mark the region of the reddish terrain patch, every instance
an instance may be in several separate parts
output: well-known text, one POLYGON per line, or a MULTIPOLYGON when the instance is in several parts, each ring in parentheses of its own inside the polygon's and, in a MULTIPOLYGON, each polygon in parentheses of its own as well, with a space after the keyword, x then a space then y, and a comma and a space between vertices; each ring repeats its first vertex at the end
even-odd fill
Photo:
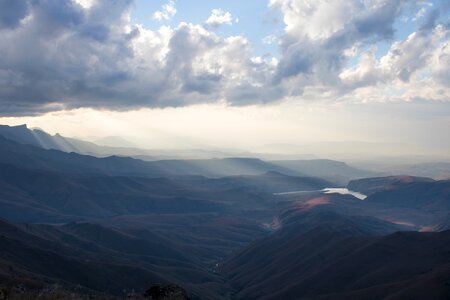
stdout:
POLYGON ((304 202, 299 203, 298 206, 300 208, 306 209, 310 209, 317 206, 322 205, 326 205, 331 204, 331 200, 330 196, 322 196, 314 198, 313 198, 304 202))
POLYGON ((414 224, 409 222, 398 220, 389 220, 385 219, 388 221, 395 224, 407 226, 412 227, 417 226, 414 224))

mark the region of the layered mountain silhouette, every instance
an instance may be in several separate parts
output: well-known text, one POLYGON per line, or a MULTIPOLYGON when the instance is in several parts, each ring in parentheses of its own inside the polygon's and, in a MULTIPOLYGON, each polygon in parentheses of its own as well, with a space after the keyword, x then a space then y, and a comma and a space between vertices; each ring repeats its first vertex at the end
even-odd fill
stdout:
POLYGON ((240 175, 259 175, 267 172, 274 171, 288 175, 318 177, 341 184, 346 184, 348 180, 356 178, 367 177, 374 173, 353 168, 344 163, 330 160, 319 160, 273 161, 269 162, 254 158, 245 158, 201 159, 145 161, 122 156, 140 156, 146 150, 116 148, 99 146, 93 143, 65 137, 57 134, 53 136, 36 129, 31 130, 24 125, 11 127, 3 125, 0 128, 0 142, 3 153, 0 157, 0 162, 8 161, 8 159, 20 162, 21 155, 28 156, 22 165, 32 168, 43 168, 56 171, 90 173, 104 173, 112 175, 164 176, 185 175, 199 175, 213 177, 240 175), (100 161, 85 154, 104 157, 100 161), (56 151, 41 151, 45 150, 58 150, 56 151), (17 149, 17 154, 13 149, 17 149))
POLYGON ((132 157, 99 155, 104 149, 97 145, 29 129, 25 126, 4 127, 0 128, 0 292, 11 291, 15 297, 56 297, 51 287, 58 284, 58 295, 77 295, 101 299, 128 297, 143 299, 149 295, 176 294, 193 299, 447 299, 450 294, 450 181, 404 175, 380 177, 373 173, 353 168, 342 162, 327 160, 266 161, 254 158, 237 158, 144 161, 132 157), (344 187, 368 195, 363 201, 345 192, 344 187))

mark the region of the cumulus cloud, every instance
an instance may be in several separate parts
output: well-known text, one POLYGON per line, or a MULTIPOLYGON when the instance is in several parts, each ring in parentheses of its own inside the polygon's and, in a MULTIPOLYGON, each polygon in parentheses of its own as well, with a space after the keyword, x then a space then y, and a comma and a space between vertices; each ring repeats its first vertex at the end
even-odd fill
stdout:
MULTIPOLYGON (((131 21, 132 0, 105 1, 101 0, 35 0, 13 1, 5 0, 0 3, 0 111, 4 114, 34 114, 54 110, 88 107, 121 110, 143 107, 183 106, 198 103, 223 102, 232 105, 262 104, 287 99, 340 101, 390 99, 404 100, 413 98, 444 100, 450 99, 449 45, 450 27, 441 21, 442 7, 434 7, 423 16, 423 25, 405 39, 394 40, 394 25, 406 7, 416 1, 352 0, 270 0, 270 8, 282 11, 285 28, 276 38, 280 48, 280 57, 255 56, 250 40, 244 36, 222 36, 210 30, 213 25, 232 23, 232 16, 223 11, 212 12, 215 20, 203 25, 183 22, 175 26, 163 26, 158 29, 150 29, 131 21), (380 56, 376 50, 376 44, 381 41, 390 45, 389 51, 380 56)), ((169 1, 161 10, 168 18, 176 12, 174 1, 169 1)), ((423 6, 417 5, 417 11, 423 6)))
POLYGON ((47 1, 29 1, 26 15, 17 18, 28 22, 19 22, 11 31, 9 24, 6 30, 0 30, 0 53, 0 109, 3 114, 31 114, 54 110, 82 107, 125 109, 144 107, 155 107, 178 106, 219 101, 226 101, 227 95, 233 95, 233 101, 241 103, 258 103, 266 101, 266 97, 259 99, 257 94, 264 95, 264 89, 258 88, 247 98, 245 88, 266 86, 274 68, 272 62, 263 60, 254 63, 250 42, 243 36, 221 37, 200 25, 181 23, 175 27, 164 26, 157 30, 152 30, 130 23, 131 0, 118 0, 112 4, 108 1, 97 1, 87 8, 74 1, 51 0, 47 1))
POLYGON ((175 6, 175 0, 169 0, 167 3, 162 6, 161 10, 157 11, 153 14, 153 19, 157 20, 158 21, 169 20, 176 14, 177 10, 175 6))
POLYGON ((285 32, 281 45, 283 55, 279 65, 277 77, 278 81, 291 77, 308 77, 312 80, 321 81, 325 83, 337 82, 339 72, 346 62, 345 51, 356 44, 374 40, 390 39, 394 33, 393 25, 398 15, 402 5, 402 1, 388 1, 375 5, 374 1, 368 1, 364 5, 358 0, 341 0, 329 1, 323 0, 311 1, 281 0, 271 0, 271 6, 280 8, 284 14, 285 32))
POLYGON ((394 42, 386 54, 377 59, 373 49, 364 53, 359 62, 355 66, 343 69, 339 76, 342 81, 343 87, 352 90, 364 88, 366 95, 371 92, 371 97, 385 100, 389 98, 394 99, 413 100, 417 99, 442 100, 448 100, 450 95, 449 85, 450 81, 449 70, 450 65, 448 36, 450 31, 442 25, 438 25, 432 30, 422 30, 411 34, 404 40, 394 42), (380 95, 380 88, 388 92, 380 95))
MULTIPOLYGON (((420 1, 392 1, 374 0, 362 1, 320 0, 314 1, 270 0, 271 7, 281 9, 284 15, 285 33, 281 41, 281 57, 273 82, 285 86, 287 95, 300 93, 313 98, 320 98, 324 95, 315 96, 311 92, 326 89, 329 98, 340 99, 352 97, 363 100, 374 99, 398 98, 400 92, 425 84, 422 76, 428 76, 431 69, 439 69, 439 64, 430 64, 430 59, 435 56, 434 52, 448 42, 448 28, 439 23, 438 12, 443 10, 443 6, 437 7, 427 15, 421 11, 424 4, 420 1), (395 24, 396 20, 402 17, 402 12, 415 9, 427 19, 417 32, 414 32, 404 40, 394 40, 395 24), (391 43, 390 51, 378 59, 375 50, 378 42, 391 43), (359 62, 349 66, 350 57, 359 58, 359 62), (365 96, 361 97, 355 90, 365 88, 365 96)), ((429 98, 449 99, 450 91, 446 86, 440 86, 441 98, 434 93, 429 95, 429 98)), ((402 99, 410 99, 411 95, 405 92, 402 99)), ((434 82, 438 77, 437 73, 429 79, 434 82)), ((449 64, 443 68, 448 72, 449 64)))
MULTIPOLYGON (((232 16, 230 12, 224 11, 221 9, 213 9, 210 16, 208 18, 205 22, 206 24, 214 27, 218 27, 222 25, 232 25, 233 21, 233 20, 232 16)), ((238 22, 238 19, 235 20, 238 22)))

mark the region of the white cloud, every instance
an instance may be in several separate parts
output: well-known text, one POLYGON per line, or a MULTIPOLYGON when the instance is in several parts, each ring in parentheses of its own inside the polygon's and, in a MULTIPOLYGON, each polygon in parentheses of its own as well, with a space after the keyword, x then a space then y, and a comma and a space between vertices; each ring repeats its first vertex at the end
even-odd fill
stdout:
POLYGON ((82 6, 83 8, 88 9, 93 6, 96 0, 72 0, 76 3, 82 6))
MULTIPOLYGON (((211 30, 211 26, 231 23, 233 19, 230 13, 221 10, 213 11, 208 25, 185 23, 153 29, 131 23, 132 0, 105 1, 97 0, 87 10, 71 0, 35 2, 23 2, 13 1, 7 15, 0 13, 0 108, 3 114, 30 114, 62 108, 103 107, 120 110, 147 107, 185 106, 197 103, 221 102, 234 105, 261 104, 285 100, 344 101, 410 100, 414 98, 449 101, 450 57, 449 44, 450 28, 435 18, 406 38, 393 41, 396 21, 403 16, 404 4, 411 1, 353 0, 319 0, 315 1, 271 0, 271 7, 281 10, 285 24, 284 31, 263 40, 280 45, 279 60, 269 56, 257 57, 247 36, 222 36, 211 30), (379 41, 390 44, 390 49, 383 55, 375 54, 375 46, 379 41)), ((169 14, 175 14, 174 1, 170 1, 161 9, 169 14)))
POLYGON ((432 57, 434 49, 439 45, 439 40, 436 29, 435 31, 426 33, 420 32, 415 32, 409 35, 405 40, 394 42, 388 52, 379 59, 376 58, 374 47, 362 54, 358 63, 352 67, 343 69, 339 75, 343 84, 348 87, 357 88, 367 86, 371 86, 382 83, 393 84, 405 84, 415 80, 414 76, 425 69, 431 70, 434 66, 430 64, 430 58, 432 57))
POLYGON ((367 86, 376 83, 385 78, 381 74, 378 69, 378 62, 375 55, 375 50, 377 50, 373 48, 368 51, 362 54, 359 62, 356 66, 349 68, 343 70, 339 75, 340 78, 345 85, 353 88, 367 86))
POLYGON ((390 93, 386 93, 385 96, 402 100, 410 101, 416 98, 423 99, 429 99, 447 101, 450 96, 450 78, 449 73, 450 59, 449 42, 446 37, 450 34, 450 30, 438 25, 433 31, 421 31, 410 34, 405 40, 394 42, 388 52, 377 60, 373 49, 364 53, 361 57, 359 63, 352 67, 344 69, 339 75, 345 87, 355 89, 366 87, 366 92, 373 91, 374 96, 384 90, 397 90, 395 97, 390 93))
MULTIPOLYGON (((213 9, 210 16, 208 18, 205 22, 206 24, 211 26, 216 27, 223 25, 232 25, 233 21, 233 20, 232 16, 230 12, 224 11, 221 9, 213 9)), ((238 23, 239 19, 236 19, 236 23, 238 23)))
POLYGON ((281 10, 284 17, 285 31, 281 41, 281 56, 275 79, 278 84, 284 86, 285 94, 318 99, 328 98, 337 101, 353 99, 357 101, 372 101, 376 99, 384 99, 411 100, 413 96, 408 90, 417 91, 417 97, 423 99, 437 99, 449 101, 449 90, 443 83, 444 74, 449 73, 450 65, 445 63, 444 55, 435 55, 436 49, 443 49, 443 44, 447 44, 450 33, 448 26, 438 25, 437 13, 431 12, 427 18, 426 23, 405 39, 393 42, 395 21, 404 17, 403 11, 415 10, 410 8, 432 7, 422 1, 395 1, 373 0, 362 1, 320 0, 316 1, 302 0, 270 0, 270 6, 281 10), (380 58, 376 56, 374 47, 379 40, 391 44, 390 50, 380 58), (358 63, 349 65, 350 60, 359 59, 358 63), (431 93, 431 85, 440 92, 431 93), (436 62, 439 56, 439 63, 431 63, 432 56, 436 62), (361 52, 360 49, 371 49, 361 52), (419 91, 422 85, 424 89, 419 91))
POLYGON ((156 107, 183 106, 198 103, 225 101, 239 105, 272 101, 282 96, 278 90, 270 86, 270 79, 274 71, 273 63, 265 60, 257 63, 252 60, 253 55, 249 41, 243 36, 221 37, 201 25, 182 23, 175 27, 163 26, 156 30, 150 30, 141 25, 132 25, 130 16, 132 4, 129 0, 116 0, 112 6, 110 2, 97 1, 88 11, 70 1, 40 2, 18 16, 24 18, 26 14, 33 15, 29 22, 21 25, 14 21, 14 30, 0 30, 0 53, 0 109, 3 114, 40 113, 52 109, 87 107, 106 107, 114 109, 131 109, 141 107, 156 107), (32 47, 34 52, 27 51, 32 47))
POLYGON ((177 12, 177 10, 175 6, 175 0, 170 0, 160 8, 162 9, 158 11, 156 11, 153 15, 153 19, 158 20, 156 21, 170 20, 177 12))
POLYGON ((356 0, 336 0, 332 1, 322 0, 303 0, 299 1, 295 0, 269 0, 269 6, 273 8, 279 8, 282 12, 286 26, 285 30, 290 35, 299 38, 308 38, 313 40, 326 38, 343 29, 345 25, 351 22, 353 16, 357 15, 360 10, 360 1, 356 0))

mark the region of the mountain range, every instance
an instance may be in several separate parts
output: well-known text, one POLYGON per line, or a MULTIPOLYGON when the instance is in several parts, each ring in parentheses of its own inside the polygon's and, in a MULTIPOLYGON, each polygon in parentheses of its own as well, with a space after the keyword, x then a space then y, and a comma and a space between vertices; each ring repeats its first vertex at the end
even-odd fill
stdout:
POLYGON ((49 287, 56 284, 70 294, 102 299, 116 297, 142 297, 153 286, 172 285, 186 291, 191 299, 447 299, 450 294, 450 181, 406 175, 386 176, 352 167, 343 162, 324 160, 267 161, 255 158, 233 158, 146 161, 121 155, 103 156, 79 150, 83 143, 74 144, 73 140, 20 126, 0 127, 0 290, 20 299, 29 293, 36 293, 50 300, 49 287), (356 191, 368 196, 362 201, 350 194, 341 194, 330 188, 356 191))

